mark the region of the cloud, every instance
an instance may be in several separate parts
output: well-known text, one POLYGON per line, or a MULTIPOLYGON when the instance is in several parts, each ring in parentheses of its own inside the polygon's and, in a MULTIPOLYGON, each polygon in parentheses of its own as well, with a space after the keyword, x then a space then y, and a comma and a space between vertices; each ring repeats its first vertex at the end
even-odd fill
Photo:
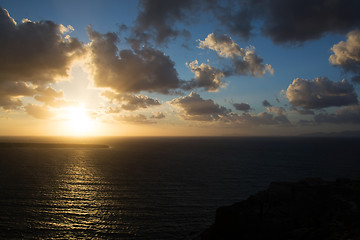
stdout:
POLYGON ((281 116, 282 115, 286 115, 287 113, 286 109, 285 109, 282 107, 269 107, 267 108, 268 112, 271 112, 276 113, 276 114, 281 116))
POLYGON ((0 107, 6 110, 16 110, 20 108, 23 104, 21 100, 22 97, 30 97, 34 96, 34 99, 43 103, 48 106, 55 107, 59 107, 73 105, 76 103, 62 99, 64 95, 62 90, 58 91, 51 87, 33 85, 33 84, 20 81, 4 81, 6 82, 1 82, 0 87, 0 107))
POLYGON ((319 77, 310 81, 300 78, 294 79, 293 83, 289 85, 286 91, 286 96, 291 104, 296 107, 300 106, 306 109, 316 109, 334 106, 342 106, 354 104, 358 102, 356 94, 352 85, 348 83, 345 79, 340 82, 335 82, 331 81, 325 77, 319 77))
POLYGON ((233 65, 232 68, 228 74, 231 75, 235 74, 240 75, 249 75, 259 77, 261 77, 268 72, 273 75, 274 71, 270 64, 263 64, 263 59, 255 53, 255 47, 249 47, 244 49, 239 47, 228 35, 215 35, 213 32, 206 37, 204 41, 199 40, 199 48, 206 49, 210 49, 216 51, 220 57, 230 58, 233 65))
POLYGON ((145 47, 134 52, 130 50, 121 50, 118 57, 118 50, 116 46, 118 39, 114 33, 101 34, 89 28, 88 33, 91 41, 90 46, 93 67, 92 68, 95 86, 100 87, 110 88, 120 93, 134 93, 142 91, 155 92, 165 94, 169 94, 170 89, 175 89, 179 87, 181 82, 178 78, 178 74, 174 66, 174 62, 161 51, 151 48, 145 47))
POLYGON ((243 111, 247 112, 251 109, 249 104, 247 103, 234 103, 233 106, 234 106, 236 110, 243 111))
POLYGON ((352 77, 352 81, 356 83, 360 82, 360 31, 356 30, 348 33, 346 42, 342 41, 335 45, 330 49, 334 52, 329 58, 330 63, 336 66, 343 68, 345 72, 351 72, 359 75, 352 77))
POLYGON ((223 118, 220 120, 224 122, 234 126, 249 126, 268 125, 288 125, 291 123, 285 115, 273 116, 275 115, 265 112, 261 112, 257 114, 254 114, 245 112, 241 114, 231 113, 228 114, 223 118))
POLYGON ((316 123, 328 123, 343 124, 345 123, 360 124, 360 105, 350 105, 352 106, 347 106, 340 108, 335 112, 337 113, 321 113, 317 115, 315 115, 314 119, 316 123))
POLYGON ((33 117, 39 119, 48 119, 52 117, 53 117, 54 114, 45 106, 41 106, 33 104, 29 104, 24 107, 26 113, 27 113, 33 117))
POLYGON ((19 98, 6 96, 1 95, 0 98, 0 106, 5 110, 15 110, 20 108, 18 107, 21 107, 23 103, 22 102, 19 98))
POLYGON ((159 113, 154 113, 151 117, 151 118, 158 119, 162 119, 166 117, 162 112, 157 112, 159 113))
POLYGON ((223 82, 223 78, 225 77, 224 73, 220 70, 203 63, 199 65, 197 60, 194 61, 189 63, 188 66, 193 73, 194 71, 195 77, 195 78, 190 81, 185 81, 182 87, 183 89, 188 90, 195 88, 203 88, 208 91, 210 92, 214 92, 218 91, 219 88, 227 86, 225 85, 227 84, 223 82))
MULTIPOLYGON (((170 104, 179 107, 182 111, 181 117, 186 120, 205 121, 210 122, 214 122, 220 125, 224 124, 228 126, 244 126, 267 125, 277 125, 284 124, 289 125, 290 123, 283 111, 281 115, 273 116, 275 115, 265 112, 263 112, 256 114, 245 112, 241 114, 237 114, 232 112, 231 110, 217 104, 211 99, 206 100, 200 97, 200 95, 192 91, 188 96, 178 98, 171 101, 170 104)), ((281 111, 276 111, 277 114, 281 111)))
POLYGON ((269 101, 265 99, 262 103, 263 106, 266 107, 272 107, 272 105, 268 102, 269 101))
POLYGON ((182 117, 186 120, 209 121, 214 121, 219 119, 220 117, 225 115, 231 111, 225 108, 214 103, 214 101, 210 99, 206 100, 202 99, 199 94, 195 93, 196 92, 192 92, 187 96, 171 100, 170 104, 179 107, 184 112, 182 117))
POLYGON ((228 58, 243 57, 245 54, 245 50, 242 48, 232 40, 230 36, 226 35, 215 35, 214 33, 210 33, 203 41, 199 40, 199 48, 204 49, 209 49, 213 50, 217 52, 219 56, 226 58, 228 58))
POLYGON ((230 30, 231 34, 237 34, 245 39, 249 38, 255 29, 259 28, 264 35, 269 37, 276 43, 300 43, 308 40, 317 39, 329 33, 343 33, 360 26, 360 17, 356 10, 360 8, 360 3, 355 0, 346 1, 338 0, 319 0, 315 1, 307 0, 306 1, 300 0, 289 1, 279 0, 258 0, 256 1, 224 1, 228 4, 223 4, 223 1, 211 1, 211 8, 214 14, 224 27, 230 30))
POLYGON ((139 12, 133 30, 135 36, 134 38, 139 41, 146 42, 150 38, 154 38, 155 42, 159 44, 166 42, 170 39, 176 37, 180 35, 186 36, 190 33, 185 30, 179 30, 174 27, 176 22, 186 20, 189 16, 189 10, 194 10, 197 5, 197 1, 187 0, 174 0, 170 1, 164 0, 159 0, 155 1, 149 0, 141 0, 139 3, 139 12))
POLYGON ((148 119, 145 115, 141 114, 137 114, 135 115, 120 115, 115 117, 115 120, 129 123, 134 124, 156 124, 156 122, 148 119))
POLYGON ((241 75, 249 75, 257 77, 261 77, 266 74, 266 71, 273 75, 274 71, 271 66, 271 65, 267 64, 263 64, 263 59, 255 53, 255 48, 251 47, 253 48, 248 48, 245 53, 245 56, 241 59, 234 60, 235 72, 236 74, 241 75))
POLYGON ((145 40, 154 37, 156 42, 161 43, 180 35, 183 30, 179 30, 175 27, 177 22, 184 22, 190 24, 196 21, 189 20, 189 16, 199 16, 199 13, 207 12, 212 14, 219 22, 221 27, 227 29, 231 34, 235 34, 246 40, 258 30, 264 35, 269 37, 276 43, 301 43, 306 41, 320 38, 326 34, 331 33, 344 33, 360 26, 360 17, 357 11, 360 7, 359 1, 353 0, 346 1, 340 0, 319 0, 315 1, 307 0, 306 1, 300 0, 287 1, 281 0, 263 0, 235 1, 231 0, 225 1, 218 0, 204 1, 176 0, 169 2, 165 0, 154 1, 148 0, 144 0, 140 2, 140 9, 134 30, 138 38, 145 40))
POLYGON ((352 82, 356 84, 360 84, 360 75, 356 75, 358 76, 353 76, 351 79, 352 82))
POLYGON ((19 24, 14 21, 5 9, 0 8, 0 50, 1 54, 0 61, 0 84, 6 81, 17 81, 30 82, 34 84, 42 84, 52 82, 59 78, 68 77, 70 66, 74 60, 83 54, 84 49, 82 43, 75 38, 67 37, 63 37, 64 26, 56 24, 50 21, 45 21, 35 22, 27 21, 19 24))
POLYGON ((315 113, 315 112, 309 109, 299 108, 293 106, 292 109, 293 110, 294 110, 298 113, 302 115, 314 115, 315 113))
POLYGON ((120 113, 121 111, 121 109, 117 107, 113 108, 114 107, 108 107, 105 111, 106 114, 120 113))
POLYGON ((22 106, 22 102, 20 98, 26 96, 31 96, 35 94, 36 93, 35 86, 30 83, 28 83, 20 81, 1 81, 1 78, 0 80, 0 107, 1 107, 6 110, 15 110, 22 106))
POLYGON ((139 94, 140 95, 122 94, 118 94, 110 91, 106 91, 102 93, 102 97, 103 96, 109 99, 113 103, 120 104, 118 108, 129 111, 134 111, 141 108, 147 108, 153 106, 161 105, 161 103, 156 99, 150 98, 147 96, 139 94))
POLYGON ((34 97, 34 99, 45 104, 46 106, 50 106, 56 108, 64 107, 69 106, 75 105, 78 103, 74 101, 70 101, 63 99, 64 95, 63 91, 61 90, 58 91, 51 87, 47 87, 41 86, 34 89, 36 90, 36 94, 34 97))
MULTIPOLYGON (((72 64, 75 60, 80 58, 85 52, 83 44, 76 39, 68 36, 64 37, 63 34, 73 30, 71 26, 66 27, 49 21, 32 22, 26 18, 21 23, 17 23, 10 16, 7 10, 0 8, 0 50, 1 54, 0 61, 0 107, 6 110, 11 109, 19 109, 23 104, 21 100, 22 97, 30 97, 37 94, 36 98, 41 101, 48 101, 50 97, 49 92, 42 92, 48 84, 56 81, 60 78, 65 78, 69 76, 69 71, 72 64)), ((32 105, 27 109, 33 109, 32 105)))
POLYGON ((277 107, 269 106, 268 108, 267 106, 267 111, 270 112, 275 113, 276 115, 273 120, 277 123, 274 124, 290 124, 290 122, 286 115, 287 115, 287 110, 282 107, 277 107))
POLYGON ((329 33, 344 33, 356 28, 360 28, 360 16, 356 10, 360 8, 360 3, 355 0, 318 0, 314 1, 308 0, 304 1, 300 0, 286 1, 282 0, 248 0, 244 1, 224 0, 197 1, 185 0, 174 0, 170 2, 165 0, 152 1, 150 0, 142 0, 139 4, 139 10, 135 25, 132 30, 134 36, 130 40, 144 43, 151 39, 160 44, 181 35, 183 36, 190 34, 184 29, 178 29, 179 23, 184 23, 188 25, 195 23, 202 14, 212 14, 215 20, 219 23, 219 27, 239 36, 247 40, 256 32, 260 32, 264 35, 269 37, 276 43, 302 43, 309 40, 318 39, 329 33))
POLYGON ((39 101, 47 104, 52 105, 55 101, 56 98, 62 98, 64 95, 62 90, 60 91, 56 91, 54 88, 50 87, 39 87, 35 90, 37 90, 37 94, 34 98, 39 101))

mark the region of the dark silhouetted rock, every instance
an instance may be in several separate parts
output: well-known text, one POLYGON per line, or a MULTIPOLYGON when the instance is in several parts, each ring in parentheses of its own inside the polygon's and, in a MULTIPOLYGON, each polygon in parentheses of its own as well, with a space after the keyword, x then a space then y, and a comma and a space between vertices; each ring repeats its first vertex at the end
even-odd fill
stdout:
POLYGON ((334 239, 355 240, 360 239, 360 182, 346 179, 339 179, 334 182, 330 182, 319 179, 311 178, 294 183, 284 182, 277 182, 271 183, 268 189, 250 197, 248 199, 230 206, 220 207, 216 213, 215 223, 208 229, 201 234, 197 239, 209 240, 222 239, 230 240, 235 239, 241 240, 272 239, 283 240, 281 239, 292 240, 306 239, 309 240, 319 240, 323 239, 330 240, 334 239))

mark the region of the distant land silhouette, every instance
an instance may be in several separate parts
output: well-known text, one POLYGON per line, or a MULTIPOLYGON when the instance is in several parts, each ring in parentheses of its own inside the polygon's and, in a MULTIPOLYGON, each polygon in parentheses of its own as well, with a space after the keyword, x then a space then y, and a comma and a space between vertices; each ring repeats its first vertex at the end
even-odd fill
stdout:
POLYGON ((108 145, 100 144, 78 144, 70 143, 72 144, 66 143, 30 143, 26 142, 21 143, 15 142, 0 142, 0 148, 12 148, 10 147, 17 148, 109 148, 109 146, 108 145))
POLYGON ((301 137, 338 137, 355 138, 360 138, 360 131, 343 131, 341 132, 332 132, 328 133, 322 132, 318 132, 307 134, 303 134, 297 136, 301 137))

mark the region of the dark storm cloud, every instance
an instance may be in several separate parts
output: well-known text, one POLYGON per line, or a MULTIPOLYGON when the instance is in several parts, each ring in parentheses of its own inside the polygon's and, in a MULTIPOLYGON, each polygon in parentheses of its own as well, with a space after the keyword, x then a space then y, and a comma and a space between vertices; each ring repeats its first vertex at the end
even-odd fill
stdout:
POLYGON ((239 111, 243 111, 247 112, 251 109, 249 104, 247 103, 235 103, 232 105, 236 108, 235 109, 239 111))
POLYGON ((246 40, 259 29, 265 36, 269 36, 275 43, 300 43, 308 40, 317 39, 328 33, 344 33, 360 26, 360 15, 357 13, 360 8, 360 2, 356 0, 247 0, 240 1, 226 0, 198 0, 193 1, 187 0, 183 1, 179 0, 168 1, 164 0, 142 0, 140 4, 139 12, 134 30, 137 39, 146 40, 154 38, 157 43, 162 43, 181 34, 183 31, 176 28, 176 23, 183 22, 189 24, 198 20, 189 20, 189 16, 199 16, 199 13, 211 13, 215 17, 222 28, 226 28, 231 34, 235 34, 246 40))
MULTIPOLYGON (((294 1, 278 0, 273 1, 265 0, 263 2, 264 19, 263 32, 272 38, 274 42, 303 42, 307 40, 316 39, 321 37, 327 33, 343 33, 355 27, 360 27, 360 16, 357 11, 360 7, 360 2, 356 0, 298 0, 294 1)), ((256 7, 256 1, 252 1, 256 7)))
POLYGON ((315 115, 314 119, 316 123, 328 123, 343 124, 345 123, 360 124, 360 106, 358 105, 353 105, 349 106, 343 107, 337 110, 336 113, 321 113, 317 115, 315 115))
POLYGON ((288 42, 295 43, 319 38, 328 33, 344 33, 352 29, 360 26, 360 16, 357 11, 360 7, 360 2, 356 0, 294 0, 290 1, 286 0, 245 0, 243 1, 225 1, 226 5, 222 7, 218 6, 225 5, 220 3, 213 5, 213 11, 222 24, 228 28, 232 34, 237 34, 245 39, 250 37, 256 25, 260 25, 260 28, 263 34, 270 37, 276 43, 284 43, 288 42))
POLYGON ((161 51, 151 48, 145 47, 134 51, 130 50, 122 50, 118 53, 116 45, 118 38, 114 33, 101 34, 89 28, 88 32, 91 42, 90 47, 92 58, 92 68, 95 86, 100 87, 108 87, 120 93, 134 93, 142 91, 155 92, 169 94, 170 90, 180 87, 180 81, 178 78, 178 74, 174 66, 174 62, 161 51))
POLYGON ((347 34, 347 40, 339 42, 339 43, 334 45, 331 49, 334 53, 329 58, 330 63, 336 66, 343 68, 345 72, 349 72, 357 74, 357 75, 351 78, 354 83, 360 83, 360 30, 355 30, 357 31, 352 31, 347 34))
POLYGON ((335 82, 331 81, 325 77, 319 77, 310 81, 303 79, 298 78, 294 80, 292 84, 291 83, 286 91, 286 96, 291 104, 296 107, 300 106, 306 109, 316 109, 334 106, 341 106, 350 105, 354 104, 358 102, 356 94, 352 85, 348 83, 345 79, 340 82, 335 82))
POLYGON ((352 82, 356 84, 360 84, 360 75, 358 75, 351 78, 351 80, 352 82))
POLYGON ((186 0, 141 0, 139 3, 139 11, 133 31, 135 35, 135 39, 145 42, 150 38, 154 38, 157 43, 163 43, 167 41, 171 38, 174 38, 180 35, 187 36, 189 35, 189 32, 185 30, 179 30, 174 27, 175 23, 181 21, 185 21, 189 16, 190 10, 195 11, 196 7, 200 1, 186 0))
POLYGON ((152 106, 160 105, 160 102, 156 99, 149 98, 149 97, 144 95, 138 94, 140 95, 122 94, 118 94, 113 92, 107 91, 103 92, 102 95, 107 98, 113 103, 117 104, 119 108, 125 110, 130 111, 134 111, 138 109, 151 107, 152 106))
POLYGON ((188 96, 178 98, 171 101, 170 104, 177 106, 183 110, 184 112, 183 118, 187 120, 209 121, 213 121, 218 119, 222 116, 226 115, 230 111, 224 107, 220 106, 210 99, 206 100, 200 97, 200 95, 192 91, 188 96))

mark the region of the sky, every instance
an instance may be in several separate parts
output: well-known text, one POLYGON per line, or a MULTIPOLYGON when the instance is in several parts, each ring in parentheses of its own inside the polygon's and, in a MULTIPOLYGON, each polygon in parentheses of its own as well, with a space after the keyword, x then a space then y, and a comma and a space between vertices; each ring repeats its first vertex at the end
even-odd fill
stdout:
POLYGON ((167 0, 117 1, 113 0, 41 1, 0 0, 0 136, 36 136, 40 135, 63 136, 292 136, 322 132, 360 131, 359 85, 360 81, 360 2, 356 0, 244 0, 240 1, 222 0, 167 0))

